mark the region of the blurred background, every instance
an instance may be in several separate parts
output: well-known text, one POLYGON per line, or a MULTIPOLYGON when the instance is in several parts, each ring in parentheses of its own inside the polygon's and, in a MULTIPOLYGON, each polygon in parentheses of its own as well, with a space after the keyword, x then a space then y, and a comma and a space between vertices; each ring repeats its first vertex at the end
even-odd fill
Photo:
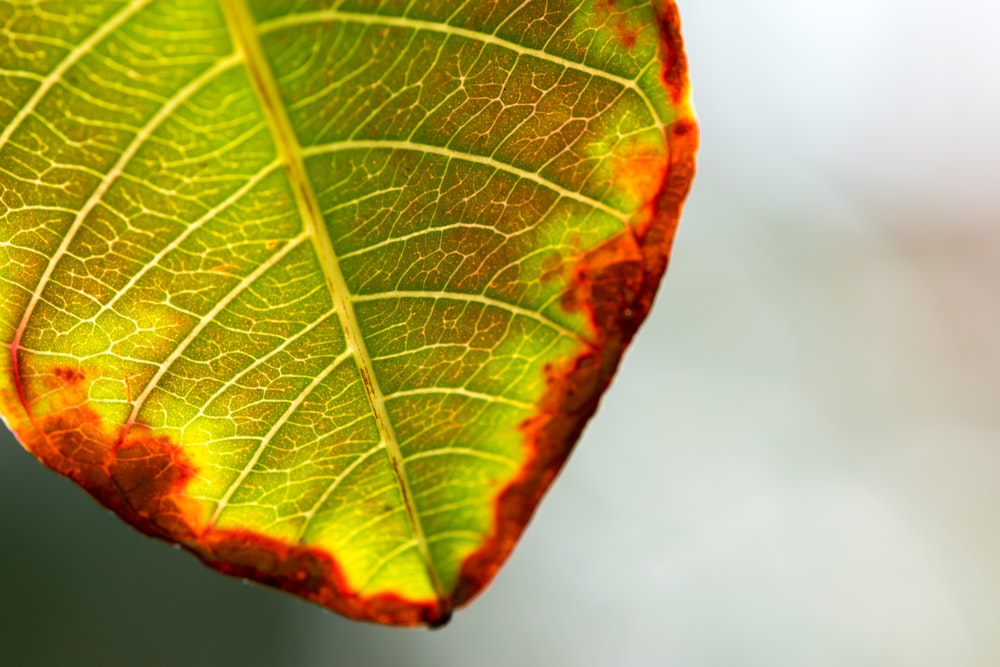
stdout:
POLYGON ((212 573, 187 555, 137 535, 65 481, 44 470, 4 433, 0 454, 0 662, 11 665, 472 665, 656 665, 693 667, 988 666, 1000 664, 1000 371, 1000 48, 1000 3, 975 0, 827 0, 680 0, 703 138, 700 171, 684 216, 672 265, 655 306, 594 421, 510 561, 487 592, 442 631, 387 629, 352 623, 300 601, 212 573))

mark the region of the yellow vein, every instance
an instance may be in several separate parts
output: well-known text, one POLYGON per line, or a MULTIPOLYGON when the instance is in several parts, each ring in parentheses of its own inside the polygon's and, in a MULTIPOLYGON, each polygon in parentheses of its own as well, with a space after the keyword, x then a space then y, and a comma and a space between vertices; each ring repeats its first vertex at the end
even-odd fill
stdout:
MULTIPOLYGON (((399 507, 387 512, 375 515, 370 519, 339 538, 333 547, 338 549, 351 542, 359 535, 364 533, 380 523, 394 518, 396 513, 402 511, 403 507, 399 507)), ((383 493, 396 487, 390 487, 390 489, 381 489, 380 492, 383 493)))
POLYGON ((443 531, 435 534, 431 541, 436 542, 448 539, 467 539, 477 542, 483 539, 484 535, 476 531, 464 530, 452 530, 448 531, 443 531))
MULTIPOLYGON (((50 350, 42 349, 36 349, 22 344, 19 349, 24 352, 42 357, 51 357, 57 359, 63 359, 71 361, 84 362, 104 357, 110 354, 106 351, 98 352, 88 355, 80 355, 75 353, 65 352, 54 352, 50 350)), ((116 361, 128 362, 134 364, 155 367, 156 363, 146 359, 132 357, 127 355, 115 354, 114 357, 116 361)), ((7 347, 11 347, 12 343, 6 343, 0 342, 0 346, 7 347)))
POLYGON ((509 457, 466 447, 445 447, 437 449, 429 450, 416 453, 407 457, 407 462, 425 458, 441 456, 449 456, 454 455, 471 457, 502 464, 513 469, 518 468, 523 464, 509 457))
POLYGON ((434 343, 413 348, 390 354, 384 354, 373 358, 378 361, 382 361, 414 355, 421 354, 433 349, 450 350, 461 350, 465 354, 485 351, 484 348, 474 348, 465 343, 434 343))
POLYGON ((335 21, 351 22, 368 26, 385 26, 427 31, 463 38, 500 47, 525 56, 534 57, 565 68, 574 70, 618 84, 635 92, 651 114, 653 122, 662 128, 662 123, 651 101, 644 90, 632 79, 620 76, 537 49, 522 45, 491 34, 435 22, 405 17, 374 14, 366 14, 330 9, 291 14, 262 23, 259 27, 261 34, 289 27, 335 21))
POLYGON ((242 484, 256 465, 277 434, 285 425, 292 416, 319 385, 323 383, 330 374, 351 356, 351 351, 347 350, 335 358, 326 368, 316 375, 308 385, 291 401, 286 409, 261 440, 259 445, 236 479, 230 485, 222 495, 216 506, 216 508, 208 522, 209 527, 215 525, 235 492, 242 484))
POLYGON ((514 237, 533 230, 529 228, 513 233, 500 232, 495 226, 476 223, 454 223, 424 229, 403 235, 387 238, 378 242, 341 255, 341 260, 361 255, 389 246, 436 233, 442 233, 459 229, 467 229, 486 230, 496 235, 508 240, 514 237))
POLYGON ((592 347, 593 343, 581 334, 571 330, 538 312, 479 294, 469 294, 453 292, 415 291, 397 290, 393 291, 353 296, 353 302, 377 301, 387 299, 403 299, 407 298, 462 301, 470 303, 476 303, 501 309, 536 321, 564 336, 581 342, 592 347))
POLYGON ((364 590, 380 571, 390 562, 412 548, 421 546, 415 540, 411 540, 401 544, 397 547, 375 562, 369 569, 367 573, 354 584, 357 590, 364 590))
POLYGON ((451 159, 477 163, 530 180, 564 197, 576 200, 590 207, 599 209, 624 223, 628 224, 630 216, 600 201, 564 187, 536 173, 525 170, 489 157, 475 155, 429 144, 395 140, 342 140, 331 143, 307 147, 301 150, 305 158, 349 150, 376 150, 380 149, 412 151, 439 155, 451 159))
POLYGON ((223 7, 230 31, 241 52, 246 55, 247 67, 279 152, 284 161, 300 215, 315 248, 343 327, 348 347, 355 355, 358 370, 381 437, 400 488, 400 492, 413 536, 429 579, 441 606, 445 606, 447 597, 431 555, 428 541, 414 500, 399 443, 390 419, 359 324, 354 312, 351 296, 329 233, 325 225, 316 195, 304 165, 303 152, 293 129, 273 75, 259 40, 258 28, 244 0, 223 0, 223 7))
POLYGON ((0 134, 0 147, 4 146, 15 131, 27 117, 33 113, 36 107, 54 85, 60 81, 66 72, 97 45, 146 6, 150 4, 151 0, 140 0, 130 4, 120 13, 112 17, 98 29, 66 55, 64 59, 49 73, 44 78, 41 84, 32 96, 21 108, 9 124, 0 134))
POLYGON ((460 387, 424 387, 415 389, 398 391, 386 396, 386 400, 416 396, 432 395, 459 396, 489 403, 499 403, 529 411, 536 411, 538 406, 502 396, 476 392, 460 387))

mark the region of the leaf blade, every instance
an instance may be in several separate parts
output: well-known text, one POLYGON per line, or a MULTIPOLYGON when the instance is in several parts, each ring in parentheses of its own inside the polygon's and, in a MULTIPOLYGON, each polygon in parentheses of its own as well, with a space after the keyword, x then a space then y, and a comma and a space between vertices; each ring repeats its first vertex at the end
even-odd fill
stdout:
MULTIPOLYGON (((490 581, 566 457, 653 298, 692 172, 695 141, 672 3, 659 15, 645 2, 562 4, 544 35, 526 17, 542 5, 460 7, 441 23, 442 3, 415 4, 406 16, 339 8, 277 15, 277 2, 254 6, 230 0, 183 14, 168 1, 119 5, 121 25, 83 39, 91 51, 52 69, 85 120, 51 110, 22 114, 64 137, 97 135, 97 140, 69 141, 75 197, 44 196, 25 184, 59 162, 50 146, 30 146, 22 175, 8 172, 9 190, 36 197, 24 229, 5 208, 3 279, 15 288, 2 316, 11 355, 4 355, 0 392, 6 417, 27 448, 145 532, 183 544, 215 568, 282 587, 354 617, 401 624, 442 622, 490 581), (112 72, 136 108, 78 94, 72 81, 112 72), (125 44, 135 51, 139 34, 157 51, 158 74, 109 65, 125 44), (469 27, 485 13, 493 34, 469 27), (16 240, 26 229, 44 242, 16 240)), ((32 134, 14 126, 0 149, 11 157, 32 134)))

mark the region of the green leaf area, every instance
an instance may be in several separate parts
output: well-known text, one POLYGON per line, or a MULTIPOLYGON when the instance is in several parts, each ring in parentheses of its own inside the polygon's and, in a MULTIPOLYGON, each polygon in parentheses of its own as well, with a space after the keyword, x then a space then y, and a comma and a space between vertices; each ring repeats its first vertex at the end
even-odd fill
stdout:
POLYGON ((220 571, 277 586, 356 618, 395 624, 440 624, 486 585, 508 554, 595 407, 656 290, 690 178, 696 141, 675 7, 671 0, 200 0, 0 1, 0 364, 0 401, 6 421, 27 449, 144 532, 180 544, 220 571))

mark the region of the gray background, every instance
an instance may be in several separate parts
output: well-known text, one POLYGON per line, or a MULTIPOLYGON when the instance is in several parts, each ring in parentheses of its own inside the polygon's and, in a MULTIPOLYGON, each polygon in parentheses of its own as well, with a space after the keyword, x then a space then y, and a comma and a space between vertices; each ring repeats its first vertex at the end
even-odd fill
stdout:
POLYGON ((21 451, 5 433, 0 454, 0 663, 14 665, 503 665, 840 666, 983 666, 1000 664, 1000 503, 1000 223, 998 175, 1000 99, 1000 3, 974 0, 681 0, 703 138, 700 170, 659 300, 598 414, 513 557, 489 590, 444 631, 396 630, 355 624, 280 594, 214 575, 185 554, 141 537, 21 451))

